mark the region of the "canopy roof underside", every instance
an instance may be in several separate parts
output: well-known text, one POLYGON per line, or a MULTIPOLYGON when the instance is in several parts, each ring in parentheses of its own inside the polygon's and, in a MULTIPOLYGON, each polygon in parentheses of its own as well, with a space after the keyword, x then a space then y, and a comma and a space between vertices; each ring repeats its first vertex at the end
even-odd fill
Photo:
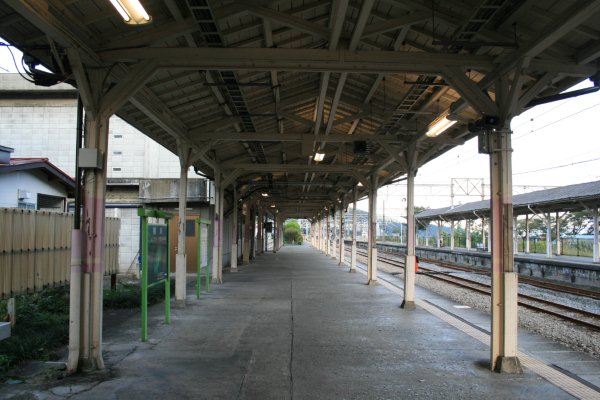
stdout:
POLYGON ((73 59, 79 59, 84 72, 104 71, 103 88, 119 106, 115 111, 119 116, 176 154, 190 154, 194 167, 211 177, 221 173, 227 183, 235 183, 242 198, 267 193, 266 200, 291 217, 313 217, 326 205, 339 201, 350 201, 350 193, 361 180, 366 191, 377 175, 380 186, 402 177, 411 165, 415 169, 476 135, 467 126, 487 114, 506 120, 524 110, 532 100, 555 94, 589 77, 597 76, 600 53, 600 1, 570 0, 559 1, 475 0, 432 2, 408 0, 301 0, 269 1, 141 0, 153 20, 149 25, 126 25, 108 0, 7 0, 0 3, 0 36, 56 73, 58 77, 75 84, 73 59), (425 135, 430 124, 442 115, 458 122, 436 139, 425 135), (315 152, 324 153, 324 161, 314 161, 315 152), (122 92, 127 100, 118 101, 122 92))

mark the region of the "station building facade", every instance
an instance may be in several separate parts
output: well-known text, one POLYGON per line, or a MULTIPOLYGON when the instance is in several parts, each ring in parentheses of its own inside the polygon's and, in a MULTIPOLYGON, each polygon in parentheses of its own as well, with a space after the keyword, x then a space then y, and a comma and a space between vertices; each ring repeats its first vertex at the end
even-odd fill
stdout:
MULTIPOLYGON (((69 84, 60 84, 50 87, 36 86, 22 78, 19 74, 0 74, 0 145, 12 149, 11 158, 44 158, 73 179, 75 175, 76 153, 77 91, 69 84)), ((110 119, 107 176, 107 216, 120 218, 119 270, 124 273, 136 271, 138 259, 140 223, 136 208, 144 205, 175 210, 177 199, 172 193, 161 199, 140 198, 140 182, 158 182, 179 179, 180 165, 178 157, 118 117, 114 116, 110 119)), ((195 187, 206 186, 205 194, 193 199, 191 218, 202 215, 205 219, 212 211, 214 200, 214 191, 210 182, 202 183, 194 182, 195 187)), ((191 170, 189 174, 190 181, 202 179, 191 170)), ((225 246, 224 262, 229 262, 229 246, 225 246)), ((224 224, 224 239, 229 237, 228 229, 230 222, 224 224)), ((204 234, 204 243, 211 232, 204 234)))

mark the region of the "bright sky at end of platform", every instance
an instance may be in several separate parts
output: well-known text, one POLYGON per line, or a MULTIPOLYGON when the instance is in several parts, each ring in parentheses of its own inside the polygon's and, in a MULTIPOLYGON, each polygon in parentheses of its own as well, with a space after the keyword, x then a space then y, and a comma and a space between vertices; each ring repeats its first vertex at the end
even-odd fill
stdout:
MULTIPOLYGON (((567 185, 600 180, 600 126, 597 121, 600 113, 600 92, 538 106, 514 118, 512 122, 513 136, 513 152, 512 161, 514 193, 517 194, 546 187, 567 185)), ((477 139, 473 139, 462 146, 458 146, 420 168, 416 177, 415 206, 435 208, 450 206, 450 185, 453 178, 471 178, 484 180, 486 196, 489 197, 489 156, 477 153, 477 139)), ((378 213, 384 212, 392 218, 406 214, 406 185, 383 187, 379 192, 378 213)), ((17 72, 14 62, 6 46, 0 46, 0 72, 17 72)), ((457 196, 455 198, 455 205, 481 199, 473 196, 457 196)), ((13 54, 20 69, 21 53, 13 48, 13 54)), ((592 86, 588 80, 569 90, 592 86)), ((364 210, 368 209, 367 201, 360 201, 358 208, 364 210)))

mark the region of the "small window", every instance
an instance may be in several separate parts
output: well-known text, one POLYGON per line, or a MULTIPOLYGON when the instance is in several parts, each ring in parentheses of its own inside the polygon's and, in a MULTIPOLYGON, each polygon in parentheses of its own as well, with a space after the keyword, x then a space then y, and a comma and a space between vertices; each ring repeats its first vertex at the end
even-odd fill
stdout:
POLYGON ((25 209, 35 209, 35 204, 31 203, 19 202, 18 204, 18 208, 25 209))
POLYGON ((113 151, 113 155, 122 155, 122 151, 113 151))
POLYGON ((116 134, 115 133, 114 138, 121 138, 124 136, 121 134, 116 134))
POLYGON ((115 171, 121 171, 121 168, 120 167, 116 167, 111 170, 115 171))
POLYGON ((195 221, 193 220, 186 220, 186 237, 195 237, 195 221))

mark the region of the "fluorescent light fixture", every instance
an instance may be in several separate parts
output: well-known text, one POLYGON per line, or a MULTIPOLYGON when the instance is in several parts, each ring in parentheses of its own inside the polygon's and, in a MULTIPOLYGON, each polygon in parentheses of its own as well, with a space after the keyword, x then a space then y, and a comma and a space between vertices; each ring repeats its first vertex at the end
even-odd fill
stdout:
POLYGON ((316 161, 323 161, 325 156, 325 153, 321 153, 317 152, 316 154, 315 152, 314 159, 316 161))
POLYGON ((277 206, 274 204, 273 204, 269 207, 274 208, 277 206))
POLYGON ((362 187, 365 185, 361 184, 363 183, 359 181, 357 185, 358 187, 362 187))
POLYGON ((145 24, 150 23, 152 19, 147 13, 144 8, 138 0, 110 0, 110 1, 126 23, 135 25, 140 24, 145 24))
POLYGON ((449 113, 444 112, 437 118, 428 126, 428 130, 426 134, 429 137, 436 137, 445 131, 456 123, 458 121, 454 120, 447 119, 449 113))
POLYGON ((263 197, 267 197, 270 195, 267 193, 263 193, 265 192, 261 193, 261 196, 263 197))

